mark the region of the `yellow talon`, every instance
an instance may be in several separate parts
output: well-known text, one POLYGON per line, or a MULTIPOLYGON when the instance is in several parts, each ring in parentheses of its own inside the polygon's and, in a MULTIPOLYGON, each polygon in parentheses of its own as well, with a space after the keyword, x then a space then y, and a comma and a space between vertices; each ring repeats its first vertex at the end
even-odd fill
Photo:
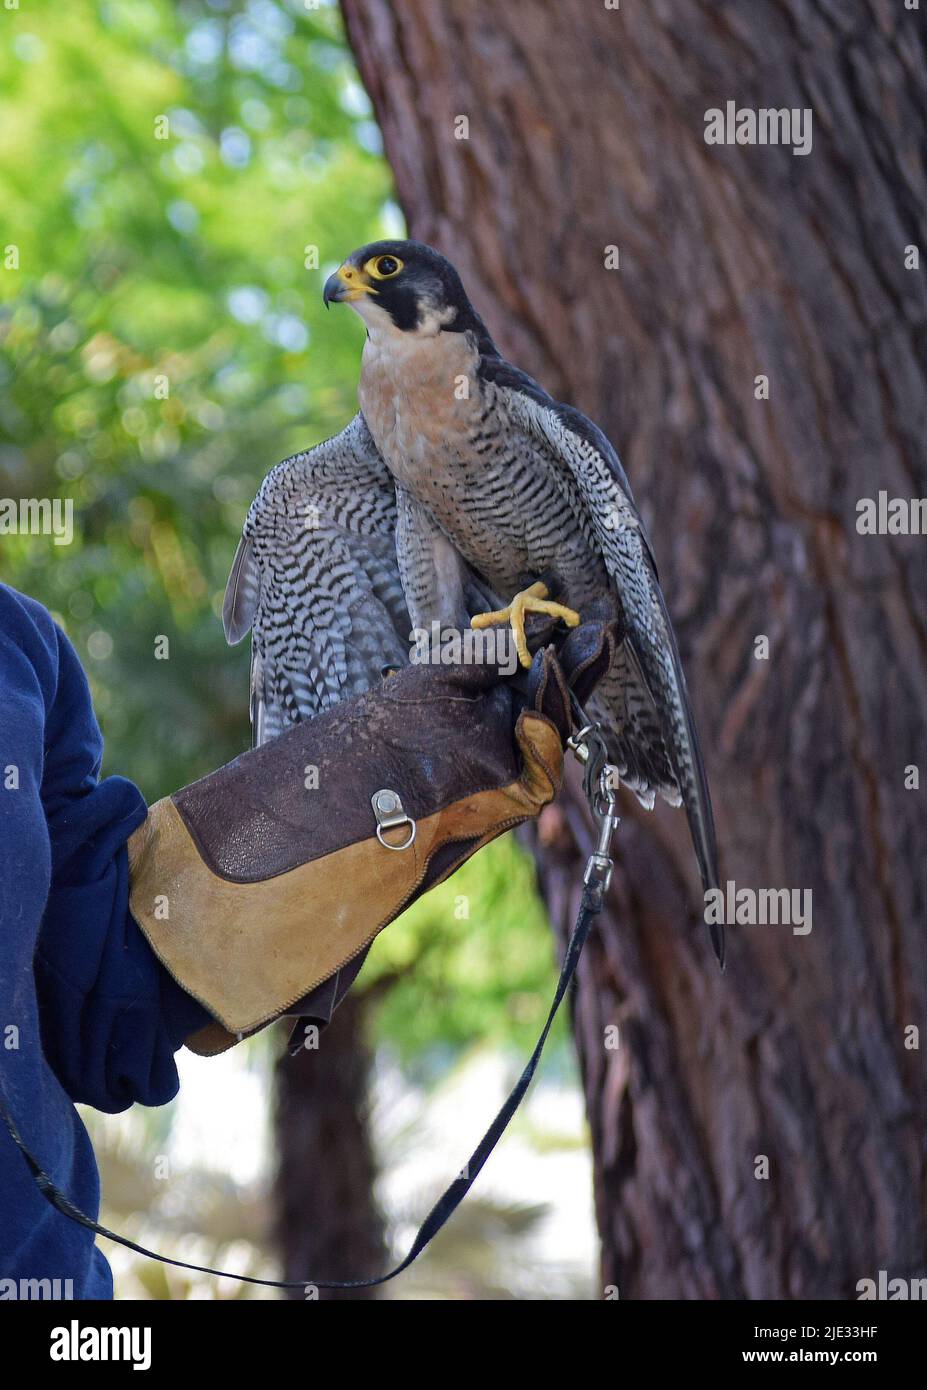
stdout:
POLYGON ((513 633, 520 662, 526 668, 531 666, 532 662, 525 635, 525 617, 528 612, 546 614, 560 618, 569 627, 576 627, 581 621, 579 614, 566 606, 547 600, 548 589, 541 581, 514 596, 507 608, 473 616, 471 620, 471 627, 477 629, 484 628, 498 622, 508 622, 513 633))

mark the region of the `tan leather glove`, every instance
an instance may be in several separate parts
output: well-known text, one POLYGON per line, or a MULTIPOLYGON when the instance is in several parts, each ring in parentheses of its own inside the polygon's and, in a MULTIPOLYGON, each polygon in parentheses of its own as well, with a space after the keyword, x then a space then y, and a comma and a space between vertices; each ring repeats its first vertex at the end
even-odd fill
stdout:
POLYGON ((537 653, 521 694, 491 666, 409 666, 367 693, 289 731, 156 804, 129 842, 132 912, 158 957, 181 986, 203 1004, 217 1022, 188 1038, 187 1047, 206 1056, 223 1050, 283 1014, 313 1012, 311 995, 325 1017, 347 988, 374 937, 421 893, 439 882, 490 840, 538 813, 560 789, 563 746, 571 727, 568 682, 582 701, 611 663, 617 633, 609 624, 588 623, 570 633, 558 651, 551 645, 537 653))

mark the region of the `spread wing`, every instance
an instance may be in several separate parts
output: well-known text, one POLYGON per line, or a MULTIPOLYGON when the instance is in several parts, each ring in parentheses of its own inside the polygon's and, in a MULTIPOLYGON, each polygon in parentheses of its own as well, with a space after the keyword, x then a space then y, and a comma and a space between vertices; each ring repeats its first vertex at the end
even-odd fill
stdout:
POLYGON ((566 495, 606 563, 626 623, 627 635, 608 682, 596 691, 598 707, 605 708, 624 775, 646 801, 656 789, 685 806, 705 889, 718 884, 713 814, 694 718, 673 630, 658 579, 654 557, 618 456, 601 431, 578 411, 554 401, 533 380, 500 359, 483 358, 483 376, 494 385, 511 420, 559 470, 566 495))
POLYGON ((366 690, 380 678, 383 667, 408 663, 410 626, 396 556, 396 499, 392 478, 378 453, 362 416, 358 414, 340 434, 279 464, 266 477, 248 513, 226 590, 222 617, 228 642, 236 643, 252 630, 251 720, 255 745, 267 742, 291 724, 308 719, 338 701, 366 690))

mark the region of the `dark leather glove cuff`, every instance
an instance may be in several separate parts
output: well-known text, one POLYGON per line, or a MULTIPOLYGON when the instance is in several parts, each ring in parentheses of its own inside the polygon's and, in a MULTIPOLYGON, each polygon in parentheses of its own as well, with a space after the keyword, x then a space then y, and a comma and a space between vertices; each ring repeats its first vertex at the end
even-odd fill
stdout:
MULTIPOLYGON (((539 812, 557 792, 570 715, 566 678, 551 646, 536 655, 525 700, 490 667, 408 668, 359 698, 292 729, 152 807, 148 819, 130 839, 131 909, 155 951, 180 984, 214 1015, 222 1029, 187 1043, 199 1051, 217 1051, 291 1009, 358 954, 414 897, 443 878, 490 839, 539 812)), ((577 629, 562 647, 565 669, 581 683, 609 665, 610 631, 597 625, 577 629)))

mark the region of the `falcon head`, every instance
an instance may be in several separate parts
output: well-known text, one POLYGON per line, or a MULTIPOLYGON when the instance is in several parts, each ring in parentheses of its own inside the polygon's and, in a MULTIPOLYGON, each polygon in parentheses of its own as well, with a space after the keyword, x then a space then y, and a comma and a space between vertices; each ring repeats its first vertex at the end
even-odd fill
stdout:
POLYGON ((425 244, 409 240, 385 240, 368 244, 353 252, 327 280, 324 289, 324 303, 348 302, 364 320, 370 333, 397 332, 425 337, 444 331, 461 332, 470 330, 488 338, 485 328, 470 304, 457 271, 445 257, 425 244))

